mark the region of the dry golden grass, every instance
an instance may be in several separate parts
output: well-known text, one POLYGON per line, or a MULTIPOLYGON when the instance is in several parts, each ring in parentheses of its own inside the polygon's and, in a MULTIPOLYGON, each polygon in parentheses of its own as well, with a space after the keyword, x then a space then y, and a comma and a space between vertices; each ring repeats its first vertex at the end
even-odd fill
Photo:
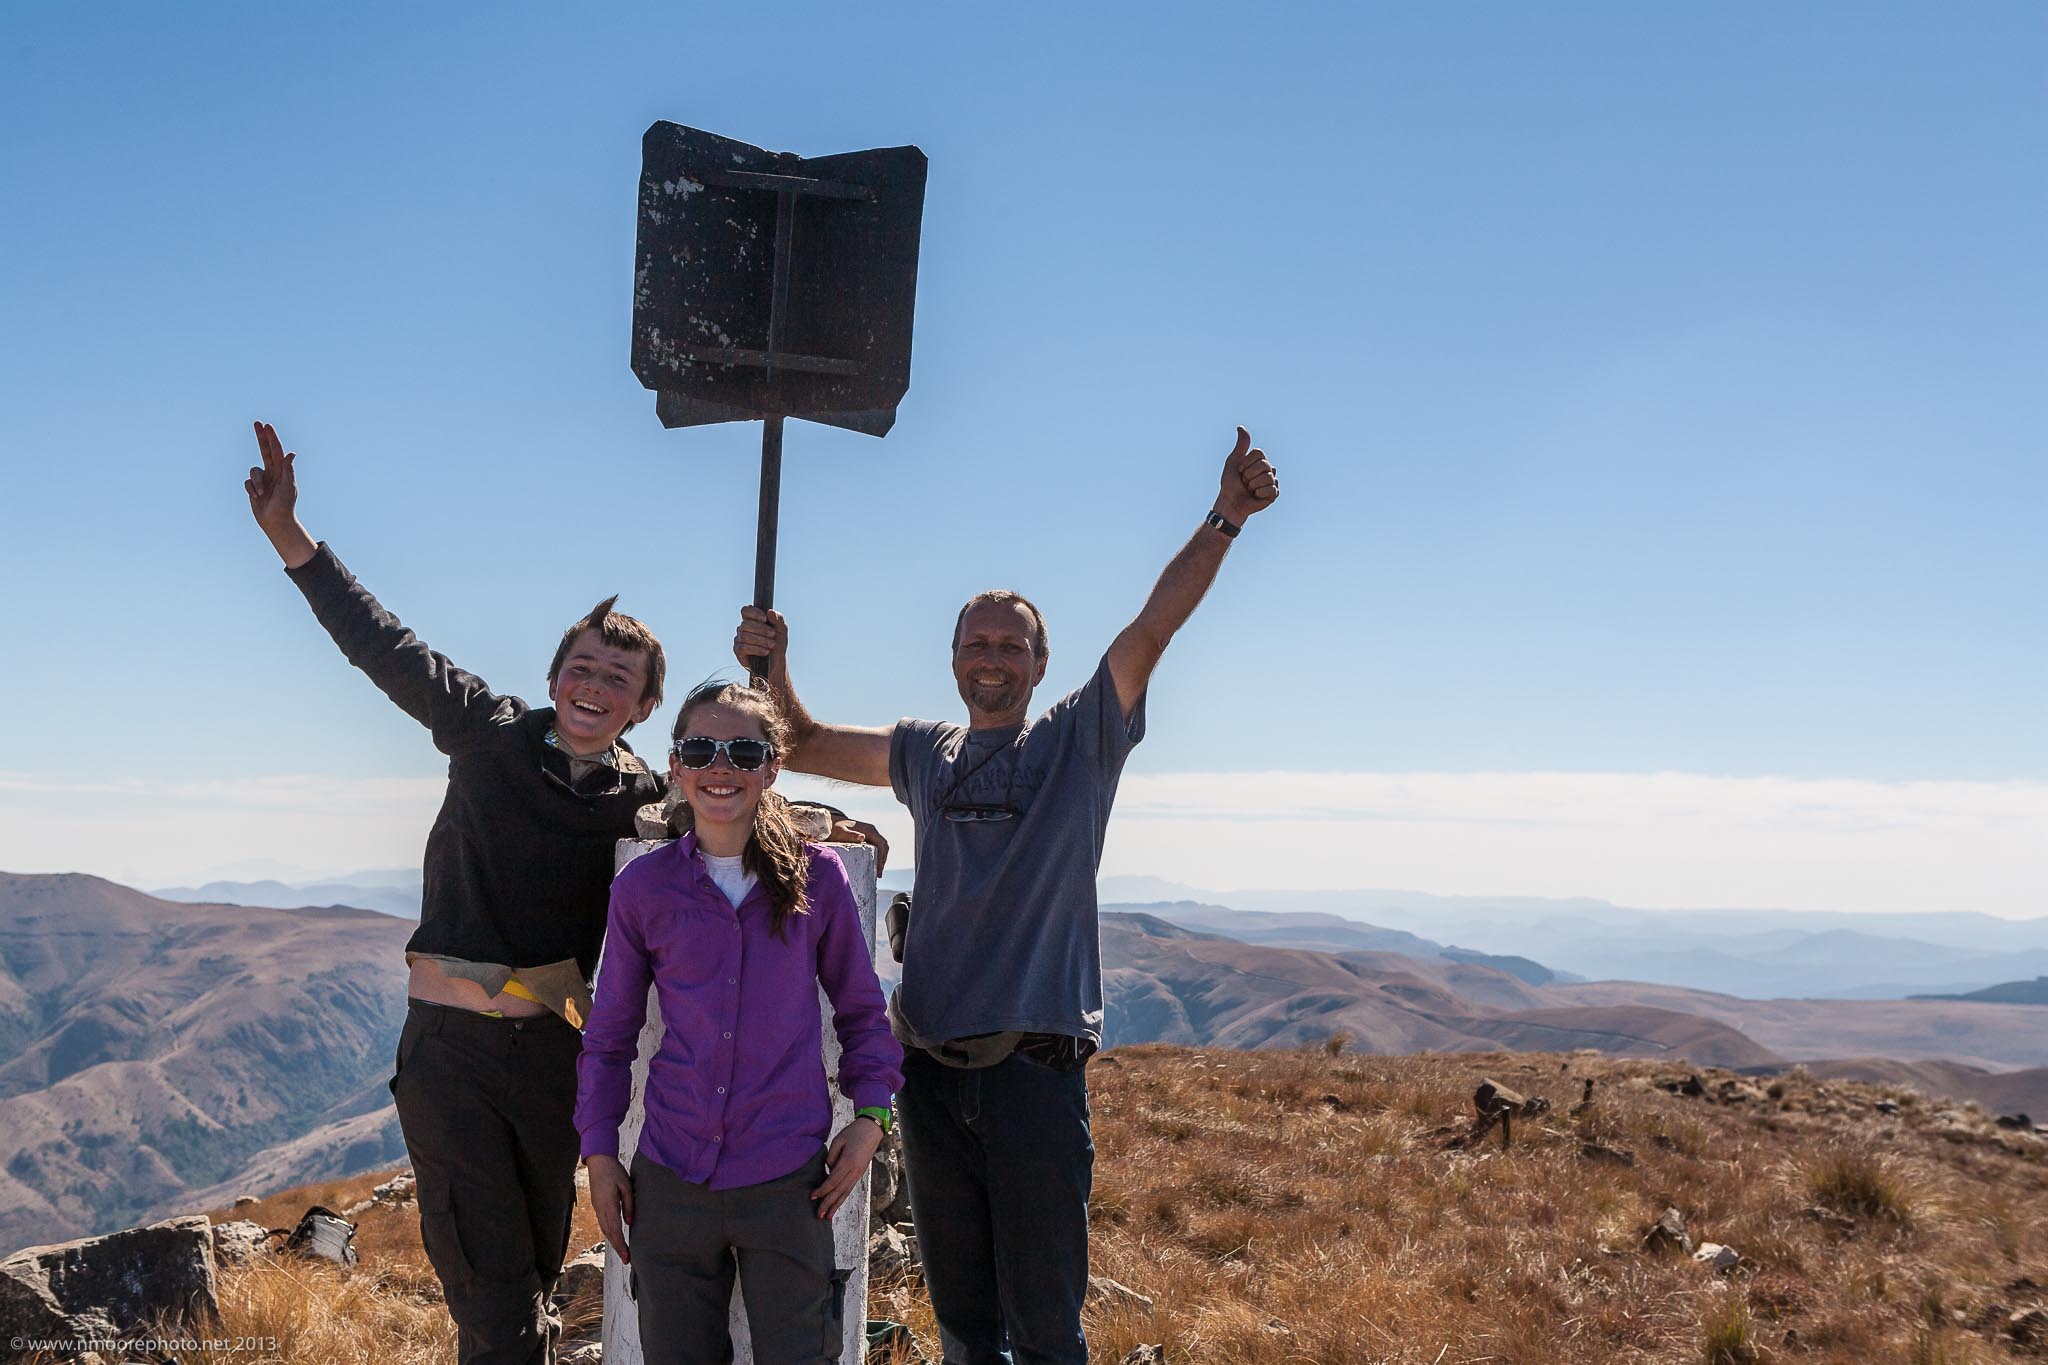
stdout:
MULTIPOLYGON (((1153 1299, 1150 1311, 1090 1305, 1092 1358, 1114 1364, 1139 1343, 1162 1343, 1170 1361, 1216 1365, 1345 1365, 1372 1362, 1556 1365, 1560 1362, 1910 1361, 1973 1365, 2018 1359, 1998 1332, 2005 1312, 2041 1301, 2048 1278, 2048 1157, 2039 1141, 2001 1133, 1976 1116, 1942 1123, 1924 1102, 1878 1117, 1879 1089, 1788 1073, 1772 1098, 1733 1106, 1668 1094, 1650 1083, 1681 1065, 1525 1054, 1382 1057, 1327 1052, 1246 1053, 1147 1046, 1114 1052, 1090 1068, 1097 1157, 1092 1268, 1153 1299), (1486 1075, 1557 1104, 1551 1115, 1517 1124, 1514 1146, 1447 1150, 1441 1129, 1469 1121, 1471 1089, 1486 1075), (1642 1248, 1642 1233, 1667 1205, 1682 1210, 1694 1238, 1732 1245, 1745 1259, 1732 1276, 1642 1248), (1580 1154, 1587 1140, 1634 1153, 1633 1167, 1593 1162, 1580 1154), (1588 1075, 1599 1081, 1594 1108, 1576 1120, 1565 1114, 1588 1075)), ((229 1331, 280 1338, 279 1361, 407 1362, 451 1359, 447 1328, 409 1210, 364 1214, 354 1274, 279 1263, 224 1276, 223 1309, 229 1331)), ((938 1356, 930 1309, 916 1280, 874 1286, 869 1315, 906 1322, 931 1360, 938 1356)), ((259 1206, 259 1221, 285 1226, 320 1190, 259 1206)), ((335 1209, 354 1203, 376 1179, 328 1192, 335 1209)), ((587 1208, 579 1210, 578 1247, 596 1239, 587 1208)))
POLYGON ((1787 1074, 1768 1103, 1729 1105, 1666 1094, 1648 1082, 1675 1067, 1598 1058, 1518 1055, 1389 1058, 1305 1052, 1248 1054, 1142 1046, 1090 1071, 1098 1148, 1093 1268, 1154 1299, 1151 1314, 1097 1313, 1089 1321, 1095 1359, 1114 1362, 1138 1342, 1162 1342, 1170 1360, 1262 1365, 1382 1361, 1467 1362, 1830 1360, 2003 1358, 2006 1348, 1958 1326, 1952 1312, 2027 1301, 2006 1289, 2023 1275, 2048 1283, 2039 1232, 2048 1186, 2041 1144, 2002 1140, 1987 1124, 1962 1140, 1909 1114, 1881 1120, 1872 1109, 1878 1090, 1787 1074), (1470 1092, 1485 1075, 1569 1109, 1587 1075, 1598 1079, 1595 1106, 1578 1120, 1559 1112, 1518 1125, 1514 1146, 1446 1150, 1438 1129, 1470 1120, 1470 1092), (1685 1258, 1644 1253, 1641 1234, 1667 1204, 1681 1208, 1695 1237, 1735 1246, 1746 1264, 1724 1278, 1685 1258), (1633 1168, 1591 1162, 1579 1154, 1586 1140, 1634 1153, 1633 1168), (1807 1215, 1822 1189, 1848 1207, 1831 1223, 1807 1215), (1922 1308, 1930 1289, 1948 1306, 1936 1322, 1922 1308))
POLYGON ((1828 1153, 1811 1172, 1810 1183, 1813 1196, 1823 1206, 1847 1215, 1877 1218, 1905 1227, 1912 1223, 1914 1199, 1909 1181, 1894 1171, 1882 1155, 1870 1151, 1839 1148, 1828 1153))
MULTIPOLYGON (((202 1334, 166 1328, 162 1335, 189 1338, 200 1334, 230 1343, 227 1348, 180 1354, 180 1365, 443 1365, 455 1358, 456 1332, 442 1305, 441 1290, 420 1244, 416 1205, 377 1204, 349 1215, 357 1227, 358 1266, 348 1270, 319 1261, 270 1256, 247 1268, 224 1269, 219 1276, 221 1323, 202 1334), (275 1341, 275 1349, 250 1345, 275 1341)), ((392 1173, 382 1172, 285 1191, 237 1209, 213 1211, 214 1220, 249 1219, 272 1229, 289 1230, 308 1207, 323 1205, 340 1214, 369 1198, 371 1189, 392 1173)), ((587 1199, 577 1205, 570 1254, 602 1240, 587 1199)), ((578 1325, 573 1316, 565 1316, 565 1328, 578 1325)))
POLYGON ((224 1276, 221 1287, 224 1348, 180 1354, 181 1365, 256 1365, 260 1362, 331 1362, 335 1365, 382 1365, 386 1362, 443 1362, 455 1359, 455 1329, 441 1306, 439 1293, 408 1292, 417 1277, 358 1271, 295 1258, 224 1276), (249 1349, 249 1341, 275 1342, 274 1349, 249 1349))

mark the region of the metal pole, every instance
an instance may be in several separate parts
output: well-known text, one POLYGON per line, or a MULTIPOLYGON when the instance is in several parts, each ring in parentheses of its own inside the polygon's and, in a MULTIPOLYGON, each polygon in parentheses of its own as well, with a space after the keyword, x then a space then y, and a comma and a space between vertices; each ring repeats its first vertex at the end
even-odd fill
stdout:
MULTIPOLYGON (((784 418, 781 413, 764 413, 757 537, 754 605, 765 611, 773 606, 784 418)), ((795 203, 795 195, 786 190, 779 192, 768 333, 766 378, 774 379, 774 357, 781 345, 789 291, 795 203)), ((756 655, 758 666, 749 667, 755 680, 762 678, 767 659, 756 655)))
MULTIPOLYGON (((756 563, 753 605, 765 611, 773 607, 784 418, 780 413, 764 417, 757 528, 756 563)), ((751 678, 758 683, 766 676, 767 656, 755 656, 749 667, 751 678)))
POLYGON ((754 595, 753 604, 765 610, 773 606, 784 416, 772 413, 765 418, 763 427, 754 595))

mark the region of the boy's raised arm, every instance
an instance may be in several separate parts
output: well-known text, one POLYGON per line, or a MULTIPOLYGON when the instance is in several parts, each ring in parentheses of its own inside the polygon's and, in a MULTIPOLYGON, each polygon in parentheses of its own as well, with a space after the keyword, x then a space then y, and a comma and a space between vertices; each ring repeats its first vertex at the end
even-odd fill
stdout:
POLYGON ((254 424, 262 464, 260 468, 251 468, 245 486, 254 518, 280 556, 287 569, 297 569, 312 559, 318 547, 296 516, 297 491, 294 453, 284 452, 273 426, 258 420, 254 424))
POLYGON ((263 466, 251 469, 244 485, 254 517, 323 626, 351 664, 367 675, 402 710, 432 731, 435 745, 447 754, 462 742, 465 733, 517 712, 517 702, 493 694, 483 681, 428 647, 362 587, 331 552, 312 540, 298 518, 295 454, 284 451, 273 427, 260 421, 254 424, 263 466))
POLYGON ((817 721, 806 711, 793 689, 787 662, 788 627, 780 612, 751 606, 743 607, 733 646, 738 662, 762 675, 792 728, 792 753, 783 757, 785 766, 795 771, 853 783, 876 786, 890 786, 889 757, 893 727, 874 728, 831 725, 817 721))

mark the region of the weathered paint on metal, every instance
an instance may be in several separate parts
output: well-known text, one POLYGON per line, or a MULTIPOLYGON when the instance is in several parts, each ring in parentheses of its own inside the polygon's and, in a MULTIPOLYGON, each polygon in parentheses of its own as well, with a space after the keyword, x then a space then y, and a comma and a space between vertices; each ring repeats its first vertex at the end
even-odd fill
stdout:
POLYGON ((657 414, 665 426, 687 426, 781 414, 882 436, 908 388, 926 158, 913 146, 808 158, 771 151, 673 123, 657 122, 644 135, 634 287, 632 369, 657 395, 657 414))

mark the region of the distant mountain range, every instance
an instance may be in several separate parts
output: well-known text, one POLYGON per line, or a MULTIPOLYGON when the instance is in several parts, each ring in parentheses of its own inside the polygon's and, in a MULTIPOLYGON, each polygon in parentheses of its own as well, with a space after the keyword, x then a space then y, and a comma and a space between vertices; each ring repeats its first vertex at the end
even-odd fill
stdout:
POLYGON ((421 875, 417 872, 359 874, 348 879, 287 882, 279 880, 215 881, 194 887, 159 888, 148 893, 164 900, 188 903, 227 904, 280 909, 341 905, 377 911, 392 916, 417 920, 421 909, 421 875))
POLYGON ((1118 903, 1104 907, 1108 910, 1149 914, 1188 928, 1209 929, 1246 943, 1334 952, 1361 951, 1398 953, 1416 957, 1433 957, 1494 967, 1533 985, 1580 979, 1520 956, 1504 956, 1443 945, 1404 931, 1387 929, 1336 915, 1316 912, 1282 913, 1238 910, 1186 900, 1135 905, 1118 903))
POLYGON ((2006 982, 1965 993, 1945 995, 1921 995, 1910 997, 1914 999, 1941 999, 2040 1005, 2048 1005, 2048 975, 2028 981, 2006 982))
POLYGON ((1950 1061, 1992 1072, 2048 1066, 2048 1010, 1978 1001, 1756 1000, 1641 981, 1533 983, 1498 965, 1439 954, 1316 950, 1244 941, 1273 927, 1268 917, 1248 915, 1244 936, 1226 936, 1233 913, 1221 907, 1179 903, 1106 907, 1103 917, 1106 1033, 1113 1042, 1199 1042, 1238 1047, 1297 1046, 1343 1031, 1360 1051, 1470 1050, 1489 1047, 1550 1051, 1589 1047, 1618 1055, 1672 1055, 1737 1069, 1847 1057, 1950 1061))
MULTIPOLYGON (((1902 915, 1752 910, 1643 910, 1590 899, 1443 897, 1405 891, 1209 891, 1151 877, 1108 877, 1099 884, 1105 904, 1205 906, 1241 916, 1227 932, 1246 941, 1327 951, 1361 950, 1456 956, 1500 966, 1530 983, 1617 980, 1659 983, 1748 998, 1903 999, 1918 996, 1962 996, 2048 973, 2048 917, 2018 922, 1964 912, 1902 915)), ((312 905, 349 905, 417 919, 421 891, 418 871, 376 870, 317 880, 218 881, 151 892, 166 900, 289 908, 312 905)), ((911 871, 896 867, 882 879, 885 892, 910 887, 911 871)), ((1193 910, 1175 922, 1198 928, 1207 923, 1193 910)))
POLYGON ((1756 910, 1644 910, 1588 899, 1557 900, 1522 897, 1445 897, 1405 891, 1210 891, 1152 877, 1106 877, 1099 884, 1104 902, 1147 904, 1192 902, 1275 917, 1263 923, 1295 925, 1301 946, 1312 946, 1321 926, 1376 926, 1379 934, 1409 933, 1432 945, 1460 943, 1492 957, 1528 959, 1568 980, 1651 982, 1749 998, 1901 999, 1920 994, 1962 994, 2048 972, 2048 917, 2019 921, 1966 912, 1904 915, 1756 910))

